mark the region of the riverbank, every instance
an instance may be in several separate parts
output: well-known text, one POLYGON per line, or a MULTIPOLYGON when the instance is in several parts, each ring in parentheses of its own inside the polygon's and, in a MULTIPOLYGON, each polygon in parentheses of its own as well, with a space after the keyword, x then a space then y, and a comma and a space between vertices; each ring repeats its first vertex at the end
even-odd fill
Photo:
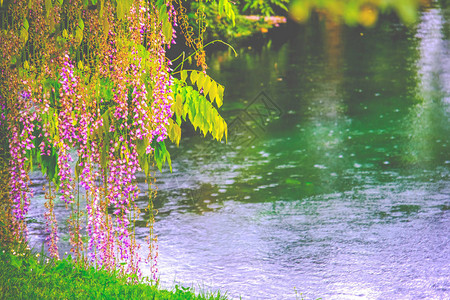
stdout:
POLYGON ((33 254, 30 250, 19 251, 0 249, 0 299, 168 299, 173 300, 180 299, 203 300, 224 300, 228 298, 219 292, 215 293, 201 293, 196 295, 194 289, 181 287, 176 285, 172 291, 159 289, 154 285, 143 282, 136 284, 130 284, 125 277, 107 271, 99 270, 89 266, 76 264, 70 256, 58 261, 43 257, 39 254, 33 254))

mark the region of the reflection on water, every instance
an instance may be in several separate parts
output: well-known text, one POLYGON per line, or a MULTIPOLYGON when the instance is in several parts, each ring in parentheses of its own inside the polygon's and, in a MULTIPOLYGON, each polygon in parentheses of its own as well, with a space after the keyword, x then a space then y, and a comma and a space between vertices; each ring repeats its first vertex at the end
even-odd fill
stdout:
POLYGON ((426 23, 440 10, 430 10, 424 14, 423 21, 415 31, 385 21, 373 30, 351 29, 324 22, 319 26, 303 28, 284 45, 243 52, 238 59, 228 60, 225 53, 215 54, 223 61, 213 65, 219 82, 231 87, 225 109, 230 120, 243 111, 262 89, 282 110, 282 118, 270 120, 262 130, 250 122, 240 124, 239 129, 253 138, 249 148, 234 142, 216 147, 193 136, 176 155, 177 173, 161 178, 162 189, 158 225, 161 242, 161 275, 170 284, 172 279, 227 290, 231 296, 253 299, 295 299, 294 287, 308 297, 331 299, 442 298, 450 292, 449 270, 450 238, 448 230, 450 197, 449 171, 450 157, 448 149, 450 128, 444 84, 436 85, 446 71, 431 58, 448 53, 447 41, 441 35, 429 33, 425 30, 441 30, 426 23), (189 184, 181 188, 171 179, 175 175, 189 184), (437 44, 440 48, 427 48, 428 43, 437 44))
MULTIPOLYGON (((174 281, 228 292, 231 297, 247 299, 295 299, 295 288, 307 298, 346 299, 443 299, 450 294, 450 225, 449 76, 449 39, 443 32, 447 24, 441 9, 433 8, 425 12, 417 28, 409 29, 390 21, 382 21, 374 29, 348 28, 320 19, 290 32, 287 41, 256 49, 243 49, 237 59, 224 52, 215 53, 210 65, 213 78, 228 87, 223 109, 231 130, 228 144, 205 141, 194 134, 186 137, 179 148, 172 147, 173 174, 166 172, 158 177, 159 192, 155 204, 159 211, 155 228, 159 235, 159 270, 163 286, 172 286, 174 281)), ((44 231, 37 221, 32 229, 36 238, 44 231)), ((145 228, 140 228, 137 234, 144 240, 145 228)), ((36 208, 30 213, 39 219, 36 208)))
POLYGON ((422 16, 422 22, 419 24, 416 35, 420 41, 419 48, 420 54, 420 58, 417 63, 418 67, 418 75, 420 79, 417 94, 419 102, 411 108, 408 123, 410 126, 410 139, 408 147, 408 159, 414 163, 423 163, 428 161, 433 157, 442 155, 441 151, 449 151, 447 147, 448 143, 448 125, 450 114, 450 65, 449 40, 444 40, 443 31, 444 22, 440 9, 431 9, 422 16))
POLYGON ((416 35, 420 41, 419 49, 420 53, 420 58, 418 62, 418 72, 421 79, 419 83, 421 96, 429 100, 437 100, 443 98, 445 102, 450 95, 450 67, 449 62, 450 62, 448 46, 448 40, 444 40, 444 35, 443 31, 444 23, 442 13, 440 9, 431 9, 422 16, 422 21, 418 26, 416 35))

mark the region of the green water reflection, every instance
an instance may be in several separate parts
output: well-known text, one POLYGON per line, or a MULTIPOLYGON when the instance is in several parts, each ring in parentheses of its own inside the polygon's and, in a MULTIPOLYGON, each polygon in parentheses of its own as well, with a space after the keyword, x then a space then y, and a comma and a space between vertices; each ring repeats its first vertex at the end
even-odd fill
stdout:
POLYGON ((225 154, 228 164, 242 167, 233 187, 237 198, 247 195, 257 201, 268 201, 280 199, 296 199, 313 194, 344 191, 365 183, 357 174, 371 173, 371 180, 388 181, 393 179, 386 172, 391 171, 401 174, 414 174, 421 177, 421 169, 448 165, 449 155, 448 147, 450 130, 447 111, 441 97, 434 97, 427 89, 433 89, 433 83, 423 86, 417 63, 421 54, 420 41, 414 36, 415 32, 387 21, 375 29, 348 28, 326 22, 302 29, 300 33, 281 46, 247 51, 242 51, 239 58, 233 59, 225 53, 219 53, 215 59, 224 61, 212 65, 213 76, 229 87, 224 108, 233 128, 233 117, 240 116, 249 110, 248 104, 263 90, 280 110, 280 118, 270 119, 265 123, 249 118, 239 123, 237 134, 245 135, 249 131, 253 148, 239 147, 246 142, 241 140, 224 147, 213 147, 217 158, 225 154), (226 154, 230 149, 233 155, 226 154))
POLYGON ((228 144, 206 141, 190 132, 178 149, 172 146, 174 173, 159 177, 160 192, 156 204, 159 210, 157 221, 161 243, 161 267, 169 281, 175 276, 181 281, 198 279, 210 287, 225 289, 232 295, 252 299, 289 299, 294 297, 293 287, 299 287, 310 297, 341 298, 440 297, 450 291, 448 258, 450 254, 448 229, 450 197, 450 80, 450 62, 446 10, 431 8, 423 14, 421 22, 414 28, 407 28, 393 21, 383 20, 374 28, 349 28, 324 20, 312 20, 310 24, 276 34, 269 45, 241 50, 237 59, 229 52, 214 52, 209 62, 211 76, 227 87, 223 113, 229 124, 228 144))
MULTIPOLYGON (((449 9, 435 7, 425 11, 417 27, 407 28, 391 20, 381 20, 375 28, 350 28, 324 20, 312 19, 310 24, 278 31, 269 44, 262 47, 240 49, 237 59, 231 52, 214 52, 209 59, 210 75, 226 87, 223 114, 229 125, 228 144, 206 140, 186 128, 179 148, 171 145, 173 174, 167 169, 156 178, 159 190, 154 206, 158 209, 155 228, 159 236, 159 267, 162 286, 171 286, 176 281, 226 291, 232 297, 247 299, 295 299, 294 286, 308 298, 341 299, 441 299, 450 293, 450 230, 450 68, 449 9)), ((29 225, 32 239, 43 240, 44 232, 41 208, 36 204, 30 210, 30 218, 40 219, 39 223, 29 225)), ((143 243, 147 233, 145 215, 137 224, 137 236, 143 243)), ((141 202, 143 210, 148 200, 143 192, 141 202)), ((144 178, 140 178, 141 190, 145 191, 144 178)), ((44 181, 34 180, 39 190, 44 181)), ((63 204, 55 209, 63 215, 63 204)))

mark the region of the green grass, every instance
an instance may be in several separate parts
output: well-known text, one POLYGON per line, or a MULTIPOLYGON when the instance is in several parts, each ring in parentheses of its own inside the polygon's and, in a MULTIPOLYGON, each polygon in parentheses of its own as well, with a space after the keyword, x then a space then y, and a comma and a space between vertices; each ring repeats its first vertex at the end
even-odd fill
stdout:
POLYGON ((222 300, 227 299, 226 295, 207 293, 195 294, 193 289, 176 286, 172 291, 158 289, 155 285, 151 285, 144 282, 135 284, 130 284, 127 279, 114 273, 101 270, 97 270, 93 267, 76 264, 70 257, 57 261, 45 258, 38 254, 33 254, 28 250, 16 251, 0 249, 0 299, 156 299, 177 299, 222 300))

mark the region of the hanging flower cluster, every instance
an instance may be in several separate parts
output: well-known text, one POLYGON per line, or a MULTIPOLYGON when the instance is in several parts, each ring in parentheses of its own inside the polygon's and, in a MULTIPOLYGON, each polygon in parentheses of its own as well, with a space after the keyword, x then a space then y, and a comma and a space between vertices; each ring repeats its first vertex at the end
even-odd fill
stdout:
MULTIPOLYGON (((78 140, 76 121, 74 113, 78 107, 77 105, 78 96, 76 92, 77 88, 77 78, 73 75, 74 67, 70 60, 69 55, 66 53, 63 58, 63 65, 60 72, 60 79, 61 87, 59 93, 61 109, 58 115, 58 120, 59 140, 54 141, 60 145, 55 145, 58 149, 58 162, 59 172, 58 174, 61 182, 60 187, 62 198, 67 204, 73 203, 74 196, 72 192, 73 187, 72 183, 73 181, 70 164, 72 158, 69 151, 74 142, 78 140)), ((85 141, 86 135, 82 140, 81 147, 85 146, 85 141)))
MULTIPOLYGON (((25 59, 16 78, 31 78, 18 84, 15 94, 0 88, 0 95, 6 95, 9 100, 1 102, 1 126, 7 120, 10 134, 11 178, 11 198, 15 232, 26 238, 26 217, 32 195, 28 173, 31 166, 30 158, 41 164, 42 170, 49 179, 49 185, 46 189, 46 220, 50 255, 58 259, 58 226, 54 211, 59 199, 73 212, 69 222, 71 247, 79 258, 85 248, 95 265, 109 269, 119 268, 125 273, 141 274, 139 250, 141 246, 137 243, 131 225, 141 215, 136 200, 140 192, 136 180, 136 173, 143 170, 143 161, 147 168, 158 143, 163 143, 168 135, 169 120, 172 116, 172 82, 168 60, 165 56, 165 48, 174 43, 176 12, 170 0, 150 4, 146 1, 103 1, 85 6, 85 1, 77 0, 65 1, 61 4, 38 0, 31 7, 9 4, 8 13, 21 26, 9 28, 9 32, 18 32, 25 59), (81 221, 80 195, 85 200, 87 222, 84 230, 81 221), (88 237, 88 244, 84 247, 82 237, 83 231, 88 237)), ((2 74, 12 73, 7 66, 2 66, 2 74)))
MULTIPOLYGON (((207 79, 211 90, 208 100, 198 92, 186 94, 191 105, 183 110, 183 101, 177 101, 177 114, 174 118, 176 92, 182 87, 174 82, 181 81, 172 77, 171 61, 166 57, 166 50, 175 42, 177 21, 186 22, 186 16, 176 10, 171 0, 144 1, 140 0, 104 0, 100 1, 84 0, 53 1, 33 0, 33 6, 24 1, 10 1, 7 8, 7 18, 0 33, 0 47, 2 51, 0 63, 0 129, 8 128, 10 167, 9 199, 11 231, 19 242, 27 239, 26 217, 32 195, 28 173, 36 163, 49 181, 45 189, 46 206, 47 245, 51 256, 58 259, 59 226, 55 214, 55 208, 62 203, 70 212, 67 222, 70 230, 70 243, 77 260, 87 257, 94 266, 111 270, 118 269, 124 274, 134 274, 141 276, 141 246, 135 238, 134 222, 142 216, 137 201, 140 192, 136 178, 137 172, 145 172, 147 183, 152 184, 151 168, 156 164, 160 169, 163 162, 171 160, 164 142, 169 138, 178 142, 181 135, 181 114, 185 121, 187 112, 194 126, 220 140, 226 133, 226 124, 211 103, 222 103, 223 88, 207 79), (202 101, 203 112, 199 112, 199 106, 190 102, 202 101), (194 113, 202 118, 191 118, 194 113)), ((146 262, 150 265, 153 280, 157 280, 158 247, 154 229, 153 191, 149 188, 149 203, 147 209, 149 232, 149 251, 146 262)), ((200 65, 206 70, 204 59, 200 65)), ((197 53, 204 53, 203 49, 197 49, 197 53)))

